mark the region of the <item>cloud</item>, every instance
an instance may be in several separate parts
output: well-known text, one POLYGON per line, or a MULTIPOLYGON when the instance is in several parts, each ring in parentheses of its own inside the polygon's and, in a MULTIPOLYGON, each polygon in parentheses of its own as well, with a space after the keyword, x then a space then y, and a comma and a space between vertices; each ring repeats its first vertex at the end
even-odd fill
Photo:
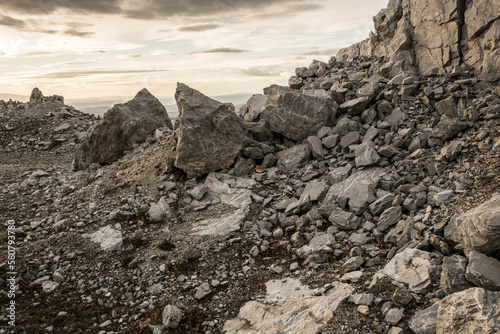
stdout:
POLYGON ((114 14, 120 13, 121 10, 120 5, 120 0, 42 0, 44 1, 36 0, 7 0, 1 4, 0 8, 19 13, 37 15, 43 15, 50 14, 60 9, 65 9, 74 12, 87 12, 91 13, 114 14))
POLYGON ((107 74, 137 74, 159 72, 165 72, 170 70, 142 70, 137 70, 78 70, 62 71, 43 74, 37 75, 36 78, 51 79, 57 78, 58 79, 64 79, 85 76, 107 74))
POLYGON ((180 31, 185 32, 199 32, 211 30, 216 29, 221 26, 219 24, 215 24, 211 23, 213 24, 200 24, 183 26, 177 29, 180 31))
POLYGON ((280 72, 277 70, 275 66, 271 65, 266 65, 268 66, 253 66, 245 69, 241 69, 240 73, 247 76, 251 76, 270 77, 279 76, 280 72))
POLYGON ((241 49, 225 47, 220 47, 218 48, 214 48, 205 50, 189 52, 191 53, 188 54, 234 54, 250 52, 250 50, 241 49))
POLYGON ((313 48, 313 50, 299 53, 292 53, 292 55, 305 56, 330 56, 334 55, 338 52, 339 48, 322 49, 313 48))
POLYGON ((76 29, 72 28, 62 31, 64 32, 62 33, 69 36, 80 37, 86 37, 90 36, 94 34, 93 32, 84 31, 80 31, 76 29))
POLYGON ((0 14, 0 25, 18 28, 23 28, 27 25, 26 24, 23 20, 16 19, 10 16, 6 15, 0 14))

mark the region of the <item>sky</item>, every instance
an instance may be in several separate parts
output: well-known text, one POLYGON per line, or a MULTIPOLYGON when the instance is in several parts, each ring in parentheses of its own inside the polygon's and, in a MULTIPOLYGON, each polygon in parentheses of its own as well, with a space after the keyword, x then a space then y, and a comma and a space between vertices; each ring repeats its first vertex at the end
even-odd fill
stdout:
POLYGON ((365 39, 373 28, 372 17, 387 4, 387 0, 122 0, 1 0, 0 5, 0 92, 2 96, 12 94, 28 96, 34 86, 40 88, 45 95, 64 95, 67 102, 84 100, 101 101, 108 99, 128 100, 144 87, 158 97, 174 97, 176 82, 182 82, 211 96, 228 95, 240 93, 261 93, 263 88, 275 83, 285 85, 296 67, 309 65, 313 59, 326 61, 340 49, 365 39))

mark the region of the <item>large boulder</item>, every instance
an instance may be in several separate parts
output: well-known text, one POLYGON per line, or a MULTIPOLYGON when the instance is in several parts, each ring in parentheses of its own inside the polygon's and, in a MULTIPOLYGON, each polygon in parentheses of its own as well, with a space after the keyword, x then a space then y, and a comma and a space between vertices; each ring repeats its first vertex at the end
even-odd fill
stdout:
POLYGON ((211 172, 231 167, 242 148, 250 139, 242 120, 226 105, 210 98, 182 83, 178 83, 175 96, 179 110, 179 126, 178 131, 173 137, 173 147, 167 158, 167 168, 174 167, 183 171, 190 178, 202 176, 211 172))
POLYGON ((154 131, 159 128, 164 127, 172 128, 172 124, 165 108, 147 89, 142 89, 133 99, 124 104, 117 104, 104 115, 103 121, 99 123, 94 127, 90 129, 86 137, 77 145, 75 150, 74 165, 75 170, 80 170, 88 168, 92 163, 107 164, 111 164, 152 136, 154 131))
POLYGON ((465 252, 468 253, 475 251, 500 259, 500 194, 497 194, 489 200, 481 205, 466 212, 457 218, 457 222, 461 222, 458 227, 460 243, 464 246, 465 252))
POLYGON ((332 125, 335 119, 338 107, 334 100, 327 98, 308 95, 287 88, 275 86, 271 86, 265 90, 268 100, 269 105, 261 112, 261 120, 264 120, 268 126, 273 132, 278 133, 294 141, 301 141, 310 136, 315 135, 323 126, 332 125))
POLYGON ((500 292, 493 292, 485 290, 481 288, 470 288, 470 289, 455 293, 442 300, 438 310, 436 334, 466 333, 498 333, 500 330, 500 292))

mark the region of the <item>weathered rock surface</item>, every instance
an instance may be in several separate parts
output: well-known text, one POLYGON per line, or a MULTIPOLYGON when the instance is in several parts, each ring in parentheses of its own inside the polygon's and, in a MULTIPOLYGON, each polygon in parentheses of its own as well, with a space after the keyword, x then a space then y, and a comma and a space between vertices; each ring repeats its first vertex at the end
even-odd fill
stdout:
POLYGON ((179 82, 175 96, 179 109, 179 126, 177 138, 174 144, 175 148, 171 151, 167 159, 167 167, 175 167, 185 172, 188 178, 198 177, 211 172, 230 167, 233 163, 245 143, 249 141, 249 137, 243 123, 233 111, 229 110, 226 105, 214 100, 179 82))
POLYGON ((462 222, 458 227, 459 233, 459 238, 466 252, 475 251, 500 259, 500 196, 498 193, 488 201, 477 207, 468 211, 456 220, 462 222))
POLYGON ((500 329, 500 292, 493 292, 485 290, 481 288, 472 288, 464 291, 455 293, 442 300, 439 307, 437 320, 436 333, 440 334, 463 333, 497 333, 500 329))
POLYGON ((299 92, 275 86, 271 86, 265 92, 272 104, 267 107, 261 114, 261 118, 269 127, 273 132, 278 133, 294 141, 301 141, 309 136, 314 135, 324 126, 332 124, 336 117, 337 106, 334 101, 327 99, 303 94, 299 92))
POLYGON ((302 285, 298 279, 290 279, 266 282, 267 295, 263 298, 249 302, 242 307, 237 318, 225 322, 224 329, 228 334, 251 334, 264 333, 268 334, 281 332, 316 333, 319 328, 330 320, 340 304, 346 300, 355 290, 350 285, 336 282, 332 284, 333 288, 324 291, 314 290, 302 285))
POLYGON ((473 283, 478 286, 489 290, 500 291, 500 261, 496 260, 496 259, 474 251, 473 251, 468 254, 469 262, 467 266, 465 276, 468 281, 473 283))
POLYGON ((75 148, 74 166, 75 170, 80 170, 88 168, 93 163, 106 164, 110 164, 116 161, 129 151, 131 151, 140 144, 146 141, 146 139, 152 136, 155 129, 163 127, 173 128, 171 122, 166 110, 159 100, 145 89, 143 89, 131 100, 124 104, 117 104, 104 115, 103 121, 97 124, 75 148))
POLYGON ((443 261, 441 279, 441 286, 443 290, 446 294, 450 294, 461 291, 465 290, 472 287, 472 285, 466 278, 467 259, 459 255, 452 255, 454 256, 444 258, 443 261))

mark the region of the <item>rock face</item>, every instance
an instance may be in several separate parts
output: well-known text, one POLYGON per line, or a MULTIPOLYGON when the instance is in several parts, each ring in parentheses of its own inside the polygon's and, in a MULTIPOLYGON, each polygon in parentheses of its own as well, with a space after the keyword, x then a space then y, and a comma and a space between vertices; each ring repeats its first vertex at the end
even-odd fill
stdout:
POLYGON ((147 90, 143 89, 131 100, 124 104, 117 104, 111 109, 107 111, 102 122, 98 123, 76 147, 75 151, 74 166, 75 170, 80 170, 88 168, 92 163, 107 164, 111 164, 152 136, 154 131, 159 128, 164 127, 172 128, 172 124, 164 106, 147 90))
POLYGON ((466 252, 475 251, 500 259, 500 194, 493 197, 488 201, 473 209, 468 211, 456 220, 462 222, 458 228, 460 241, 464 247, 466 252))
POLYGON ((261 114, 261 118, 273 132, 278 133, 294 141, 301 141, 309 136, 314 135, 325 125, 332 124, 335 119, 338 106, 335 102, 327 98, 308 95, 286 88, 273 85, 264 91, 268 97, 268 101, 273 101, 261 114))
POLYGON ((354 288, 347 284, 335 282, 332 289, 323 292, 311 289, 302 285, 298 279, 287 279, 283 281, 279 280, 266 282, 267 294, 262 300, 248 302, 241 308, 238 318, 230 320, 225 323, 224 329, 228 334, 287 333, 293 333, 315 334, 321 326, 329 321, 341 303, 345 301, 353 292, 354 288))
POLYGON ((245 143, 250 140, 243 123, 238 116, 225 105, 204 95, 182 83, 178 83, 177 90, 175 96, 179 110, 179 126, 174 148, 167 158, 167 166, 177 168, 185 172, 188 178, 197 177, 218 170, 230 167, 245 143))
POLYGON ((450 72, 454 66, 465 64, 477 70, 482 71, 482 75, 491 79, 498 79, 500 75, 499 58, 500 6, 492 6, 490 1, 484 0, 475 1, 467 0, 454 1, 442 0, 434 1, 430 0, 390 0, 386 9, 381 10, 374 18, 376 34, 371 34, 369 38, 348 48, 340 50, 337 54, 337 59, 348 60, 361 56, 383 56, 389 61, 381 66, 391 77, 402 71, 411 71, 415 70, 424 75, 450 72))
POLYGON ((498 333, 500 330, 500 292, 493 292, 485 290, 481 288, 473 288, 453 294, 443 299, 439 307, 437 321, 436 334, 468 333, 498 333))

